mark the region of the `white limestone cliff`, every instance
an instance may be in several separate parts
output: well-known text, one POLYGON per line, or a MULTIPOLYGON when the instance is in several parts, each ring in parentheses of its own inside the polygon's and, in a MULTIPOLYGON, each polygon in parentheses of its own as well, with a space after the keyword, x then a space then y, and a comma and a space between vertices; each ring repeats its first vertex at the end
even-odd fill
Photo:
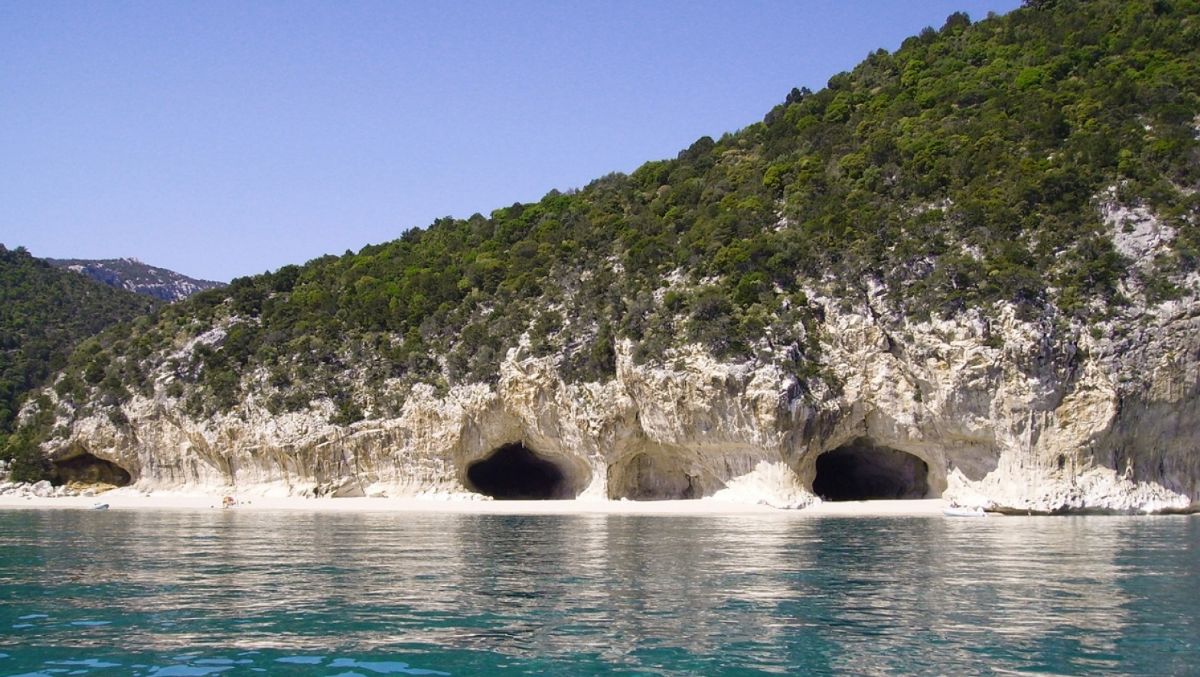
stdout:
MULTIPOLYGON (((564 384, 551 358, 520 359, 513 350, 502 364, 498 384, 457 386, 440 395, 426 385, 411 390, 399 415, 341 426, 329 423, 332 404, 319 402, 305 412, 272 415, 251 395, 233 412, 208 419, 189 418, 161 379, 150 396, 136 396, 121 407, 126 424, 103 414, 59 418, 64 430, 44 446, 54 461, 91 456, 123 468, 139 488, 224 487, 302 494, 414 496, 478 491, 470 469, 506 445, 519 444, 555 468, 553 496, 633 499, 718 497, 795 508, 812 503, 822 455, 844 448, 868 462, 873 449, 890 449, 919 458, 928 470, 919 492, 1012 513, 1184 511, 1200 507, 1200 305, 1194 280, 1186 280, 1184 298, 1152 306, 1138 295, 1136 275, 1127 290, 1133 301, 1099 327, 1082 327, 1055 315, 1023 320, 1009 307, 917 323, 888 309, 883 290, 869 282, 865 301, 849 304, 815 288, 808 297, 825 311, 820 362, 829 377, 804 384, 772 365, 719 362, 697 348, 683 350, 658 366, 634 364, 628 342, 619 348, 615 378, 606 383, 564 384)), ((1142 261, 1174 235, 1143 211, 1104 208, 1119 248, 1142 261)))
POLYGON ((561 469, 562 495, 616 498, 695 498, 714 495, 790 507, 807 505, 821 454, 860 440, 916 456, 928 465, 928 494, 1015 512, 1185 510, 1197 501, 1200 466, 1194 452, 1200 436, 1200 411, 1195 397, 1200 369, 1200 304, 1172 314, 1147 315, 1144 336, 1104 343, 1082 334, 1061 345, 1048 345, 1039 327, 1004 313, 998 321, 970 315, 961 320, 900 325, 901 335, 865 308, 842 310, 828 304, 824 361, 843 387, 821 399, 794 395, 794 381, 776 368, 716 362, 697 349, 672 361, 672 368, 633 365, 625 345, 614 381, 604 384, 564 385, 549 359, 505 360, 498 386, 460 386, 439 397, 428 386, 414 389, 398 417, 336 427, 321 409, 273 416, 250 400, 232 414, 204 420, 189 419, 161 389, 150 397, 136 397, 122 408, 129 424, 119 426, 102 414, 78 419, 53 453, 59 460, 86 452, 126 469, 140 488, 215 487, 278 487, 290 493, 401 495, 471 491, 467 469, 504 445, 518 442, 561 469))

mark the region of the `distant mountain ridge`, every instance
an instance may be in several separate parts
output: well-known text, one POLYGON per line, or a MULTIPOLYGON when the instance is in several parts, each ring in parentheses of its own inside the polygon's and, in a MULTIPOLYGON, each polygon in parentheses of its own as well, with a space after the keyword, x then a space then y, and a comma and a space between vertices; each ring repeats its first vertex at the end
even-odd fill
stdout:
POLYGON ((135 258, 128 258, 97 260, 75 259, 54 259, 46 258, 47 262, 54 266, 83 274, 107 285, 170 302, 182 300, 202 291, 223 287, 226 283, 192 278, 170 270, 146 264, 135 258))

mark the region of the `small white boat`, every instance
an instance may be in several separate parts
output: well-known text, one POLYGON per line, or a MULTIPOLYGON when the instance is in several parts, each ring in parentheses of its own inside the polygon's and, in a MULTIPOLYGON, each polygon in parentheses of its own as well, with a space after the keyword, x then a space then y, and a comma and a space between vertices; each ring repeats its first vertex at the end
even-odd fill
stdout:
POLYGON ((97 502, 92 505, 90 509, 93 510, 105 510, 109 509, 109 504, 100 502, 97 502))
POLYGON ((986 513, 981 507, 950 506, 943 509, 943 514, 948 517, 985 517, 986 513))

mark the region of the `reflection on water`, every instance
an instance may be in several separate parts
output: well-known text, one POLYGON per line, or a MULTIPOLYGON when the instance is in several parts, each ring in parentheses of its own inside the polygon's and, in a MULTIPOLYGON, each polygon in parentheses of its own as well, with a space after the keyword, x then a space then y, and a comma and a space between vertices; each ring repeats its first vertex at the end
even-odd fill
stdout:
POLYGON ((0 674, 208 674, 262 671, 293 674, 434 674, 571 672, 702 673, 753 671, 781 673, 944 674, 949 672, 1184 673, 1200 662, 1196 614, 1200 534, 1195 518, 1006 518, 979 520, 928 518, 815 518, 792 514, 715 517, 604 515, 319 514, 254 512, 0 511, 0 674))

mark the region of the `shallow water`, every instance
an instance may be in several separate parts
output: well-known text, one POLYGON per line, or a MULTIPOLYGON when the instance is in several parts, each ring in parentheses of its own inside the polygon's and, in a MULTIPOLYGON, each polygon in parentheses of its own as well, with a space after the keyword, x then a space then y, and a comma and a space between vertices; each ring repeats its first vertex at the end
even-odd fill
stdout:
POLYGON ((377 514, 210 511, 11 511, 0 512, 0 675, 415 674, 958 674, 1196 674, 1200 669, 1200 521, 1194 517, 942 518, 818 518, 794 514, 725 516, 377 514))

